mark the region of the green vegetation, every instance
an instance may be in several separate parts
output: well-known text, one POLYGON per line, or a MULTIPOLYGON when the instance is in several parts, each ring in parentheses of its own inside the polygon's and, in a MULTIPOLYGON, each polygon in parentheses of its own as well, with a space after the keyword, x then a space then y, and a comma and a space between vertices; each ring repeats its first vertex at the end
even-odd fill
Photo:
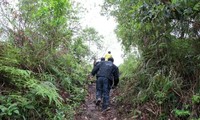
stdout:
MULTIPOLYGON (((90 49, 90 45, 94 45, 98 48, 102 47, 100 43, 102 38, 93 28, 81 28, 78 15, 80 8, 75 6, 74 3, 68 0, 18 0, 18 4, 14 5, 6 1, 0 1, 0 96, 0 119, 7 120, 13 119, 20 120, 32 119, 37 120, 43 119, 58 120, 73 120, 76 108, 78 108, 85 97, 86 93, 85 86, 87 82, 87 78, 92 66, 89 63, 95 54, 90 49)), ((122 116, 122 118, 133 119, 168 120, 168 119, 187 120, 200 120, 200 53, 200 4, 199 0, 105 0, 102 10, 102 14, 114 16, 118 23, 117 29, 115 31, 127 54, 125 59, 124 64, 120 65, 120 94, 117 98, 119 105, 118 111, 122 116), (134 48, 137 48, 138 52, 134 52, 134 48)))
POLYGON ((123 113, 125 117, 140 119, 162 120, 173 119, 199 119, 200 115, 199 96, 200 90, 199 73, 200 69, 199 65, 200 63, 199 59, 200 41, 200 20, 199 22, 200 14, 200 4, 199 0, 156 0, 152 1, 146 0, 140 1, 142 0, 106 0, 103 7, 102 13, 111 15, 115 17, 119 24, 116 30, 116 34, 123 45, 128 54, 124 64, 120 66, 121 76, 121 91, 123 91, 121 97, 118 97, 118 102, 122 104, 123 108, 120 108, 119 112, 123 113), (140 54, 139 58, 134 58, 135 54, 130 52, 133 47, 137 47, 140 54), (128 112, 126 114, 122 111, 128 112))
POLYGON ((79 8, 75 8, 69 0, 19 0, 17 5, 13 5, 5 1, 0 2, 1 16, 0 21, 0 119, 8 120, 12 119, 21 120, 32 119, 37 120, 41 119, 58 120, 68 120, 73 119, 76 109, 84 99, 86 94, 85 85, 87 82, 87 75, 91 69, 91 66, 88 61, 93 53, 89 49, 86 43, 88 41, 98 45, 102 37, 92 28, 88 28, 84 29, 79 26, 79 20, 77 15, 79 8), (86 38, 91 35, 90 39, 86 38))

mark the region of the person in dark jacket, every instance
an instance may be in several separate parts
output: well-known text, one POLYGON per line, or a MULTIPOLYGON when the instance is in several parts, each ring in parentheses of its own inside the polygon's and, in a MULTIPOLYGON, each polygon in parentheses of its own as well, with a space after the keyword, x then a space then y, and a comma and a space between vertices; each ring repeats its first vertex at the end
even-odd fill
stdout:
POLYGON ((105 61, 105 58, 103 57, 101 57, 100 61, 98 61, 93 65, 95 66, 101 62, 105 61))
MULTIPOLYGON (((103 58, 102 56, 99 62, 98 60, 94 65, 94 67, 101 63, 102 62, 106 61, 105 60, 104 56, 103 58)), ((98 76, 96 76, 96 81, 98 78, 98 76)))
POLYGON ((109 109, 109 95, 113 81, 114 79, 114 84, 113 88, 114 88, 118 85, 119 79, 119 70, 117 66, 113 64, 114 60, 113 58, 109 58, 108 61, 101 62, 94 67, 91 73, 92 76, 96 75, 97 79, 98 78, 96 82, 96 104, 98 107, 100 103, 103 98, 102 111, 105 111, 109 109))

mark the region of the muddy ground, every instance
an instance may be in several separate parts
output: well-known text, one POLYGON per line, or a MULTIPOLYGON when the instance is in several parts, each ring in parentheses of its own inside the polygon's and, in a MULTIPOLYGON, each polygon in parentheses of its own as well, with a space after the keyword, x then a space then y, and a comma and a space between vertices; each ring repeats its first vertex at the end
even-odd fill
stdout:
POLYGON ((76 115, 75 116, 75 120, 121 120, 119 116, 116 111, 118 107, 116 102, 117 90, 115 89, 110 91, 110 105, 111 109, 110 110, 105 112, 106 113, 102 113, 101 108, 96 107, 95 103, 94 105, 95 96, 96 86, 95 86, 96 84, 95 83, 91 83, 90 85, 89 83, 87 90, 88 88, 88 94, 86 98, 84 103, 82 104, 78 110, 76 115))

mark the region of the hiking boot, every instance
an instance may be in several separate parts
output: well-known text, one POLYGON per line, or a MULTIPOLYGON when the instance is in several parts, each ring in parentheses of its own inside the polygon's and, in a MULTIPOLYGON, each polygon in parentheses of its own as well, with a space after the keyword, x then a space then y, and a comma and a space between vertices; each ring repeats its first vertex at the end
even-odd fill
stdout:
POLYGON ((99 97, 96 102, 96 106, 100 106, 101 100, 99 97))

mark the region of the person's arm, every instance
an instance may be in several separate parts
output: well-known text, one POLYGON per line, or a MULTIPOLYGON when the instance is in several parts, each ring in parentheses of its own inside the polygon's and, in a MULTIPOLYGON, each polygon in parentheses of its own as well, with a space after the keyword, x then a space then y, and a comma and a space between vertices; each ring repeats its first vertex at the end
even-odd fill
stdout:
POLYGON ((98 60, 94 57, 93 67, 96 65, 97 61, 98 60))
POLYGON ((116 87, 118 85, 119 81, 119 70, 117 66, 115 66, 114 75, 113 73, 114 77, 114 86, 116 87))
POLYGON ((93 69, 91 73, 92 77, 93 76, 98 72, 100 65, 100 63, 96 65, 93 69))

